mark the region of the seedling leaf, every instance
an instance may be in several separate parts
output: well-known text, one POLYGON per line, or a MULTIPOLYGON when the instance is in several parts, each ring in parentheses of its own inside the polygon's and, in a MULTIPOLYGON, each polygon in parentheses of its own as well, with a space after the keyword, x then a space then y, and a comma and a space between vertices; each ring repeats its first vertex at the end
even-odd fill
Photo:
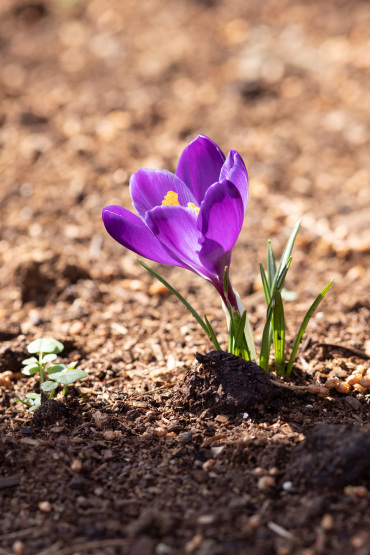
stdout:
POLYGON ((75 382, 80 379, 87 377, 87 373, 80 369, 75 369, 73 370, 66 370, 62 372, 55 373, 50 376, 52 380, 64 385, 69 385, 75 382))
POLYGON ((42 359, 42 364, 47 364, 45 363, 51 362, 57 358, 57 355, 54 353, 49 353, 51 354, 46 354, 42 359))
POLYGON ((25 365, 30 365, 36 363, 38 363, 38 359, 36 357, 33 357, 26 359, 22 361, 22 364, 25 365))
POLYGON ((57 389, 58 385, 58 383, 49 380, 41 384, 41 389, 46 392, 49 392, 54 390, 57 389))
POLYGON ((38 372, 40 368, 39 365, 35 364, 29 364, 22 369, 22 373, 27 376, 31 376, 37 373, 38 372))
POLYGON ((60 363, 56 363, 47 368, 48 375, 49 374, 53 374, 61 372, 64 370, 67 370, 67 368, 64 364, 60 363))
POLYGON ((60 353, 64 349, 64 345, 60 342, 54 339, 50 338, 39 338, 29 344, 27 348, 28 352, 32 354, 35 353, 60 353))

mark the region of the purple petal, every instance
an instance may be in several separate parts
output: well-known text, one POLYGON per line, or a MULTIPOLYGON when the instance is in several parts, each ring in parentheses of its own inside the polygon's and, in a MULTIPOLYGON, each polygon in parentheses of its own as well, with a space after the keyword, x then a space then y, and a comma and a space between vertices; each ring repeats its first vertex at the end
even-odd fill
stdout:
POLYGON ((242 199, 239 191, 236 186, 227 181, 214 184, 208 191, 202 204, 198 219, 198 226, 202 235, 202 246, 199 256, 201 263, 212 273, 218 275, 219 279, 223 279, 223 274, 225 266, 230 266, 231 252, 236 242, 243 224, 244 214, 244 208, 242 199))
POLYGON ((221 170, 220 177, 219 181, 227 180, 235 185, 239 191, 242 198, 245 211, 247 205, 248 197, 248 174, 246 168, 242 159, 240 155, 235 150, 231 150, 228 155, 224 164, 221 170))
POLYGON ((201 232, 197 227, 197 214, 191 209, 184 208, 179 206, 164 206, 155 208, 146 214, 146 221, 153 233, 165 247, 169 249, 183 264, 196 273, 207 279, 211 279, 213 277, 203 266, 199 259, 200 244, 202 239, 201 232))
POLYGON ((214 183, 219 181, 220 172, 225 160, 224 154, 214 142, 206 136, 200 135, 185 148, 180 158, 176 172, 176 174, 192 191, 198 205, 203 201, 207 189, 214 183))
POLYGON ((178 259, 170 254, 154 236, 150 230, 137 215, 117 205, 112 205, 104 208, 102 215, 104 224, 109 234, 120 244, 140 255, 157 262, 175 266, 185 267, 178 259))
POLYGON ((146 212, 157 206, 161 206, 165 196, 170 191, 178 193, 179 204, 186 207, 188 202, 195 202, 195 198, 187 186, 175 175, 165 170, 140 168, 136 173, 131 176, 130 183, 130 191, 134 207, 140 216, 144 219, 146 212))

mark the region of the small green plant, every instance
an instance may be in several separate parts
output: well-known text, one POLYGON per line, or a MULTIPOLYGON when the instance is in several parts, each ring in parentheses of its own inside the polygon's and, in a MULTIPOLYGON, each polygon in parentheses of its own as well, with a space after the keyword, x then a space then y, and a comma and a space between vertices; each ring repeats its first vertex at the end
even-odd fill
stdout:
MULTIPOLYGON (((30 343, 27 348, 28 352, 33 355, 37 355, 21 361, 24 366, 22 373, 29 377, 39 373, 40 377, 40 386, 47 399, 53 399, 59 386, 63 387, 62 394, 66 397, 68 384, 69 385, 87 376, 85 371, 75 368, 78 362, 72 362, 67 366, 61 363, 55 363, 58 354, 64 349, 64 345, 60 342, 51 338, 40 338, 30 343)), ((40 393, 27 393, 24 398, 16 398, 15 402, 21 402, 27 406, 30 411, 34 411, 40 407, 43 397, 40 393)))
POLYGON ((271 344, 273 343, 274 347, 275 361, 275 370, 277 374, 291 374, 298 349, 308 324, 312 316, 320 303, 332 285, 333 281, 332 279, 319 294, 311 305, 304 317, 293 346, 288 362, 286 364, 285 333, 285 319, 282 299, 284 298, 284 292, 283 285, 292 260, 291 254, 294 244, 301 222, 299 221, 295 226, 289 238, 277 269, 270 239, 267 244, 267 275, 261 263, 260 270, 267 309, 266 317, 266 321, 263 333, 259 363, 261 367, 268 371, 271 344))

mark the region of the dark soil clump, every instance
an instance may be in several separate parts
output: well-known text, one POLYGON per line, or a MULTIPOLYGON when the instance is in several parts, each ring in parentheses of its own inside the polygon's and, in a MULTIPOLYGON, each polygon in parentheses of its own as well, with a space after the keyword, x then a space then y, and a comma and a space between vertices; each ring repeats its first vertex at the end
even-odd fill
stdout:
POLYGON ((294 481, 294 485, 303 484, 305 488, 314 486, 333 489, 345 487, 347 485, 354 485, 366 483, 370 486, 370 433, 352 426, 326 426, 316 428, 304 441, 297 446, 292 455, 288 468, 287 479, 294 481))
POLYGON ((52 425, 64 418, 67 417, 69 412, 67 407, 60 401, 54 400, 48 400, 40 406, 40 408, 34 413, 32 421, 33 425, 37 427, 42 427, 52 425))
POLYGON ((276 393, 275 389, 269 378, 262 368, 250 361, 246 361, 232 354, 222 351, 213 351, 205 355, 195 354, 200 365, 195 369, 190 371, 186 376, 180 392, 178 402, 193 412, 198 413, 204 410, 208 410, 213 413, 235 413, 249 410, 257 405, 269 403, 276 393))

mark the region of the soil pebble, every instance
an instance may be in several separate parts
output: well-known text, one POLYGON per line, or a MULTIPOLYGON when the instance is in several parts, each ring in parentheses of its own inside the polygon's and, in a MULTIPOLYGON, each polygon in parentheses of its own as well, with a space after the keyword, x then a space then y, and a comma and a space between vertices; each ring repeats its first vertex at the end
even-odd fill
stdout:
POLYGON ((199 364, 186 375, 183 385, 177 394, 176 405, 185 407, 196 414, 208 409, 211 413, 233 413, 246 411, 258 405, 268 403, 276 393, 276 389, 263 369, 251 361, 246 361, 232 354, 221 351, 213 351, 205 355, 197 353, 196 357, 199 364))
POLYGON ((32 421, 33 425, 37 427, 42 427, 54 424, 64 418, 68 415, 68 410, 66 406, 60 401, 54 400, 47 400, 45 403, 41 404, 40 408, 34 413, 32 421))
POLYGON ((352 426, 331 426, 319 426, 299 444, 292 453, 287 472, 283 482, 292 481, 295 486, 328 488, 333 489, 342 488, 348 485, 370 485, 370 433, 352 426))

